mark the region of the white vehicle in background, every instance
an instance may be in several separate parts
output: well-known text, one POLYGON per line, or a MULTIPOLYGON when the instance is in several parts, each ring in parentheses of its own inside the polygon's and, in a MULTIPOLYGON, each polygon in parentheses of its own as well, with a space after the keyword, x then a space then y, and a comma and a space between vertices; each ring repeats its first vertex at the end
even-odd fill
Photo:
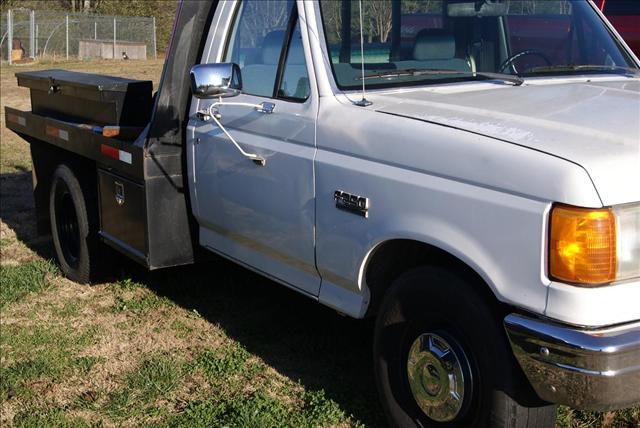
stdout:
POLYGON ((445 427, 454 426, 546 427, 555 425, 556 404, 601 411, 640 404, 640 62, 590 0, 483 0, 305 1, 245 0, 183 3, 153 109, 139 109, 136 123, 120 126, 137 105, 126 95, 111 120, 104 119, 99 98, 76 88, 132 92, 149 102, 148 87, 136 82, 59 72, 22 73, 18 78, 32 88, 32 113, 7 108, 7 125, 30 141, 34 166, 34 189, 40 229, 51 230, 62 269, 71 278, 84 283, 95 278, 103 242, 152 269, 193 262, 199 246, 237 262, 354 318, 375 317, 374 366, 380 396, 390 424, 397 426, 445 427))

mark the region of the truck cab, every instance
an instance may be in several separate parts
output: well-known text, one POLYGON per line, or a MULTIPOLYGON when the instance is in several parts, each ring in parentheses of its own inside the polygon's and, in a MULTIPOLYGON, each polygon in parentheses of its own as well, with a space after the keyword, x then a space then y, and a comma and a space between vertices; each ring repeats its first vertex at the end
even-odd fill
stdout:
MULTIPOLYGON (((640 184, 640 62, 591 0, 300 1, 183 2, 149 125, 131 142, 96 141, 111 148, 97 154, 74 155, 75 174, 97 174, 99 222, 91 222, 101 240, 153 269, 192 262, 200 247, 236 262, 355 319, 375 316, 374 369, 383 408, 393 426, 508 426, 514 420, 521 426, 554 426, 556 403, 583 409, 608 410, 640 403, 640 184), (132 153, 132 162, 122 171, 99 156, 114 149, 132 153), (104 226, 115 228, 138 215, 134 247, 126 230, 115 239, 104 226)), ((40 184, 49 182, 56 165, 38 168, 48 136, 30 137, 40 184)), ((59 143, 54 158, 64 164, 65 144, 59 143)), ((32 119, 29 113, 9 111, 15 118, 32 119)), ((55 173, 50 189, 67 176, 55 173)), ((15 119, 12 129, 29 135, 15 119)))

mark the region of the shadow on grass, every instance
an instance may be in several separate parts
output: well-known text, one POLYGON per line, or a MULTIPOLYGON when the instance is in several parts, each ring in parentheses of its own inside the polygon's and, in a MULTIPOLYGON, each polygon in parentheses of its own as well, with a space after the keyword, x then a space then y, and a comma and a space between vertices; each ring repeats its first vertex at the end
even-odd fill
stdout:
POLYGON ((127 273, 159 295, 167 297, 187 310, 195 310, 208 321, 221 327, 227 335, 280 372, 312 391, 321 389, 346 412, 368 427, 385 426, 378 402, 373 375, 372 342, 373 324, 371 320, 360 321, 344 317, 312 300, 221 258, 215 258, 211 261, 190 267, 173 268, 150 273, 138 267, 130 266, 125 268, 127 273))
POLYGON ((37 254, 46 259, 50 259, 54 256, 50 242, 49 236, 38 236, 36 229, 36 222, 32 189, 31 172, 26 168, 22 167, 18 167, 19 172, 3 173, 0 177, 0 217, 4 223, 14 231, 18 240, 22 242, 37 254))
MULTIPOLYGON (((123 258, 117 258, 121 275, 133 276, 135 280, 144 283, 157 294, 168 298, 188 310, 195 310, 208 321, 220 326, 227 335, 280 372, 311 390, 324 389, 326 396, 340 405, 343 410, 367 426, 383 426, 384 422, 379 406, 373 378, 372 355, 372 322, 355 320, 342 316, 310 299, 221 258, 212 255, 211 260, 197 265, 150 272, 123 258)), ((49 236, 39 237, 36 231, 30 172, 3 173, 0 177, 0 215, 4 223, 14 230, 18 239, 45 259, 54 258, 49 236)))

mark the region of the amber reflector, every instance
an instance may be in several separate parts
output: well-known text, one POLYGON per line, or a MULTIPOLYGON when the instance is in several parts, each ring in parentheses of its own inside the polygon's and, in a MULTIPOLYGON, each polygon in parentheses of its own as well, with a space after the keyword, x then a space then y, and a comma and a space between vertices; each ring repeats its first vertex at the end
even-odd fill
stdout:
POLYGON ((615 280, 616 270, 616 240, 615 219, 611 209, 587 209, 564 206, 560 205, 553 208, 551 216, 550 243, 550 275, 556 279, 567 282, 589 285, 605 284, 615 280))
POLYGON ((111 138, 111 137, 115 137, 120 135, 120 127, 118 126, 106 126, 104 127, 103 128, 103 136, 111 138))
POLYGON ((46 134, 50 136, 59 137, 59 129, 49 125, 47 125, 45 129, 46 134))

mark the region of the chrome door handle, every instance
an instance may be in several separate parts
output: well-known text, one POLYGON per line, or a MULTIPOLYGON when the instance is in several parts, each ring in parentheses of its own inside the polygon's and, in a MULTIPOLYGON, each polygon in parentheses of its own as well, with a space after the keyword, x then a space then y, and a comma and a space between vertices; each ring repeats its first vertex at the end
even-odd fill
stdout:
POLYGON ((211 118, 207 109, 206 109, 196 112, 196 119, 202 121, 209 121, 211 118))
POLYGON ((262 113, 269 114, 273 113, 273 112, 275 108, 275 104, 271 102, 262 102, 255 107, 257 111, 262 113))

